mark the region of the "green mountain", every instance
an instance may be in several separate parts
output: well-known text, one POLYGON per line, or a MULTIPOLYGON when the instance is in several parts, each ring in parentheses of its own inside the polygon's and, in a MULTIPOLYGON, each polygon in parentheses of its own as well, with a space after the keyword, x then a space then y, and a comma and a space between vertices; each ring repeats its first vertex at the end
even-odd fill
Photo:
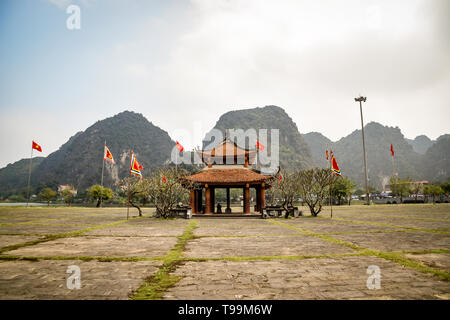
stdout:
POLYGON ((414 151, 420 154, 425 154, 429 147, 430 147, 436 142, 429 139, 427 136, 423 135, 419 135, 421 136, 417 136, 414 140, 410 139, 405 139, 413 148, 414 151))
MULTIPOLYGON (((85 130, 74 135, 56 151, 46 158, 38 157, 33 158, 33 172, 30 185, 38 189, 46 185, 73 184, 79 191, 101 182, 103 147, 105 140, 116 161, 116 166, 105 162, 104 173, 104 186, 111 187, 120 179, 128 176, 130 150, 134 151, 138 160, 144 167, 144 175, 148 175, 155 168, 165 165, 169 161, 171 151, 175 144, 166 132, 152 124, 142 114, 127 111, 97 122, 85 130)), ((274 106, 267 106, 262 108, 247 109, 228 112, 221 116, 214 127, 225 135, 226 129, 269 129, 279 129, 280 155, 280 164, 282 168, 307 168, 315 166, 326 167, 326 145, 333 150, 342 172, 356 182, 360 186, 364 186, 364 171, 361 130, 356 130, 335 143, 317 131, 301 135, 297 126, 282 108, 274 106)), ((409 177, 420 180, 445 181, 450 175, 450 135, 442 135, 427 148, 425 154, 417 153, 411 144, 403 135, 398 127, 393 128, 373 122, 365 125, 367 159, 370 184, 380 189, 387 183, 394 170, 390 150, 391 142, 395 150, 394 166, 400 177, 409 177)), ((0 196, 23 191, 27 184, 29 159, 23 159, 0 169, 0 196)), ((218 143, 205 138, 203 145, 211 147, 218 143)), ((427 143, 428 138, 424 139, 419 136, 414 141, 427 143)))
POLYGON ((436 142, 428 149, 424 156, 422 163, 422 169, 425 178, 431 181, 445 181, 450 175, 450 135, 446 135, 438 138, 436 142))
MULTIPOLYGON (((26 188, 28 183, 28 179, 30 160, 28 159, 23 159, 11 164, 9 164, 5 167, 0 169, 0 194, 8 194, 15 193, 21 189, 26 188)), ((32 162, 32 173, 42 163, 45 158, 43 157, 33 157, 32 162)))
MULTIPOLYGON (((423 143, 427 144, 429 139, 422 135, 413 140, 409 140, 405 138, 398 127, 393 128, 372 122, 365 126, 366 147, 369 184, 380 189, 386 185, 395 170, 401 178, 409 177, 419 180, 444 181, 450 174, 449 170, 450 138, 446 135, 441 136, 435 141, 431 141, 432 145, 425 149, 423 143), (395 155, 393 164, 390 148, 392 142, 395 155), (418 143, 415 150, 411 141, 418 143)), ((310 146, 316 163, 322 166, 326 166, 325 153, 327 143, 334 152, 342 173, 357 182, 360 187, 364 186, 364 166, 361 130, 356 130, 349 135, 336 142, 332 142, 322 134, 314 132, 303 135, 305 139, 310 146)))
POLYGON ((334 150, 334 143, 329 139, 320 133, 318 132, 311 132, 306 134, 302 134, 305 140, 310 147, 312 156, 315 161, 316 165, 322 167, 326 167, 328 166, 326 158, 327 145, 330 150, 334 150))
MULTIPOLYGON (((105 140, 115 160, 115 166, 105 162, 104 173, 104 185, 111 188, 118 180, 129 175, 130 151, 133 150, 137 159, 144 167, 143 174, 148 175, 152 169, 163 165, 170 157, 170 153, 175 143, 171 139, 167 132, 152 124, 142 114, 126 111, 111 117, 97 122, 82 132, 78 132, 57 150, 44 159, 41 159, 39 164, 34 167, 31 182, 32 186, 37 186, 41 183, 64 184, 74 185, 78 190, 83 190, 94 184, 100 184, 105 140)), ((16 175, 7 167, 1 170, 8 171, 11 183, 4 187, 8 189, 26 186, 26 178, 16 175)), ((28 167, 26 159, 13 164, 26 171, 28 167)), ((4 189, 3 182, 1 188, 4 189)))
MULTIPOLYGON (((308 168, 314 166, 314 161, 312 157, 310 148, 300 133, 297 126, 289 116, 282 108, 275 106, 264 106, 266 107, 231 111, 226 113, 221 116, 213 128, 218 129, 222 132, 224 136, 227 129, 240 129, 247 130, 252 128, 259 132, 259 129, 267 129, 268 135, 268 145, 270 145, 270 129, 279 129, 279 138, 280 166, 283 168, 308 168)), ((209 138, 209 132, 203 142, 203 146, 214 146, 219 142, 209 138)), ((253 148, 256 146, 247 146, 242 147, 253 148)))

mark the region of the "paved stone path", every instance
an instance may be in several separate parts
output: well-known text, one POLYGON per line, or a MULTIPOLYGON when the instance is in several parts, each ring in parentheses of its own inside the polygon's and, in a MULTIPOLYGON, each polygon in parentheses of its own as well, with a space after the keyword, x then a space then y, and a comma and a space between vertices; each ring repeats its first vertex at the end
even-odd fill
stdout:
POLYGON ((132 299, 138 289, 159 293, 163 299, 450 299, 450 204, 430 205, 413 205, 345 206, 335 208, 332 220, 327 209, 316 218, 308 216, 291 219, 223 219, 163 220, 150 218, 152 209, 144 209, 144 217, 126 220, 126 209, 58 208, 0 208, 0 299, 132 299), (68 289, 67 282, 73 274, 67 272, 69 266, 76 266, 80 268, 81 289, 68 289), (380 270, 380 289, 367 288, 369 265, 380 270), (167 287, 162 286, 155 274, 170 276, 174 283, 167 287), (191 235, 186 239, 186 232, 192 228, 191 235), (181 250, 174 258, 174 250, 181 250))

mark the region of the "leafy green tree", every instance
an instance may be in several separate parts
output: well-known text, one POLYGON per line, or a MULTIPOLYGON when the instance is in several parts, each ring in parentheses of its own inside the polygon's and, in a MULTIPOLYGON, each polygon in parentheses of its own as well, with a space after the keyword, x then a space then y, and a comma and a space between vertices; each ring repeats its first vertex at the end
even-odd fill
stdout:
POLYGON ((428 185, 424 187, 423 190, 424 195, 428 198, 430 195, 432 198, 433 203, 437 202, 435 201, 437 196, 440 196, 445 193, 442 187, 437 185, 428 185))
POLYGON ((372 194, 379 194, 380 192, 377 188, 371 185, 369 185, 368 188, 369 193, 372 194))
POLYGON ((104 187, 100 185, 94 185, 88 189, 88 192, 91 198, 95 200, 96 198, 97 202, 97 203, 96 207, 100 207, 101 204, 103 200, 107 200, 113 197, 114 194, 112 190, 108 188, 104 187))
POLYGON ((449 193, 450 195, 450 182, 448 179, 447 182, 443 183, 441 186, 442 190, 443 188, 444 193, 448 195, 449 193))
POLYGON ((400 201, 403 202, 403 198, 411 193, 411 187, 412 181, 410 178, 402 179, 404 180, 401 179, 397 176, 392 176, 390 180, 390 184, 391 190, 394 196, 398 196, 400 197, 400 201))
POLYGON ((297 172, 297 182, 298 192, 302 198, 309 208, 312 216, 317 216, 322 209, 325 199, 328 195, 329 187, 332 183, 335 183, 337 177, 331 173, 329 169, 314 168, 314 169, 301 170, 297 172))
POLYGON ((27 199, 20 194, 15 194, 10 196, 9 195, 8 200, 15 202, 25 202, 26 200, 27 199))
POLYGON ((41 198, 46 200, 49 206, 50 201, 57 195, 57 192, 49 188, 43 188, 39 194, 39 195, 41 198))
POLYGON ((410 190, 413 195, 414 193, 415 200, 417 201, 418 196, 419 192, 423 191, 423 184, 418 182, 412 182, 410 186, 411 186, 410 190))
POLYGON ((63 197, 65 203, 69 206, 72 204, 74 196, 76 193, 75 189, 72 187, 68 187, 60 191, 60 196, 63 197))
POLYGON ((338 178, 334 184, 333 182, 332 189, 332 196, 336 196, 338 200, 338 204, 341 205, 343 200, 347 200, 349 205, 350 205, 351 200, 351 196, 355 190, 354 191, 355 185, 353 181, 346 177, 341 177, 343 178, 338 178))

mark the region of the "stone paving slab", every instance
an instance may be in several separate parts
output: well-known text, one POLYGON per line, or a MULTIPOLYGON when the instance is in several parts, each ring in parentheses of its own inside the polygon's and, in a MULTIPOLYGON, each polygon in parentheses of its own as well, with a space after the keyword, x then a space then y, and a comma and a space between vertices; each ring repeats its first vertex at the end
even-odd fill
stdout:
POLYGON ((122 262, 116 262, 77 261, 73 260, 61 261, 41 261, 36 262, 26 261, 0 261, 0 299, 38 299, 43 300, 52 299, 128 299, 128 294, 140 287, 145 278, 155 273, 162 262, 154 261, 122 262), (69 265, 76 265, 80 267, 81 290, 71 290, 67 288, 67 279, 71 274, 66 273, 69 265))
POLYGON ((0 235, 0 248, 22 243, 28 242, 29 241, 33 241, 39 239, 44 237, 35 236, 31 236, 11 235, 0 235))
POLYGON ((443 212, 431 214, 414 212, 403 212, 399 214, 398 212, 386 212, 379 210, 381 211, 376 211, 365 213, 355 213, 345 212, 335 215, 335 217, 349 218, 361 216, 365 216, 378 217, 381 219, 384 217, 395 217, 403 219, 409 219, 428 220, 426 219, 435 220, 441 220, 448 221, 448 213, 441 213, 443 212))
MULTIPOLYGON (((377 216, 357 216, 350 218, 356 222, 363 222, 378 223, 397 226, 404 227, 416 228, 421 229, 432 229, 441 230, 450 228, 450 222, 441 221, 413 220, 409 219, 389 217, 377 216)), ((351 219, 349 218, 343 218, 346 219, 351 219)))
POLYGON ((362 234, 331 235, 331 237, 342 240, 347 241, 362 247, 383 251, 416 251, 438 249, 450 249, 450 236, 440 234, 425 232, 396 232, 394 233, 376 233, 368 235, 362 234))
POLYGON ((227 261, 188 262, 180 266, 174 274, 184 278, 166 292, 164 299, 198 299, 202 300, 229 299, 341 299, 440 299, 448 297, 450 290, 450 283, 411 269, 404 268, 394 263, 380 258, 365 257, 347 257, 332 259, 314 259, 235 262, 227 261), (381 271, 381 289, 369 290, 366 284, 368 278, 367 269, 371 265, 377 265, 381 271))
POLYGON ((44 225, 15 225, 17 226, 0 227, 0 234, 5 233, 19 233, 24 234, 28 233, 47 234, 54 234, 65 233, 83 229, 88 228, 85 226, 66 226, 44 225))
POLYGON ((223 218, 219 219, 215 218, 198 218, 196 220, 198 227, 211 227, 211 226, 215 227, 220 226, 239 227, 262 226, 266 225, 267 223, 265 219, 259 219, 253 218, 249 219, 243 218, 223 218))
POLYGON ((411 259, 418 260, 429 266, 448 270, 446 271, 450 271, 450 253, 429 253, 425 254, 405 254, 405 256, 411 259))
POLYGON ((213 258, 235 256, 241 257, 244 256, 277 256, 282 255, 286 256, 301 255, 313 255, 334 254, 355 253, 353 249, 331 243, 309 236, 298 235, 298 236, 253 237, 233 238, 215 238, 211 237, 196 239, 189 241, 185 250, 185 256, 195 258, 213 258))
POLYGON ((133 226, 125 227, 121 227, 117 226, 115 227, 93 230, 82 234, 89 235, 96 235, 119 236, 146 236, 150 237, 161 236, 177 236, 182 235, 184 231, 184 227, 175 228, 177 227, 161 227, 159 226, 155 227, 151 226, 141 227, 131 227, 133 226))
POLYGON ((296 224, 292 224, 292 226, 298 227, 305 230, 311 231, 317 233, 329 233, 350 232, 364 232, 387 231, 396 231, 400 230, 397 228, 382 226, 377 226, 365 224, 338 223, 334 223, 330 224, 330 223, 326 222, 322 223, 303 225, 300 223, 296 224))
POLYGON ((145 217, 143 218, 130 220, 124 223, 123 225, 128 225, 132 226, 136 225, 143 226, 151 226, 172 227, 185 227, 189 224, 189 220, 185 219, 175 219, 167 220, 152 218, 145 217))
POLYGON ((279 221, 286 224, 299 225, 297 226, 306 225, 339 225, 352 224, 352 222, 344 221, 336 219, 329 219, 329 217, 322 217, 312 218, 308 216, 306 217, 302 217, 287 219, 276 219, 279 221))
POLYGON ((287 229, 283 227, 275 225, 269 227, 266 222, 266 224, 244 227, 246 226, 230 225, 223 225, 219 224, 218 226, 212 227, 207 226, 207 227, 202 226, 194 230, 194 235, 201 236, 210 236, 219 235, 230 236, 253 235, 284 235, 289 234, 293 235, 297 235, 300 233, 298 231, 287 229))
POLYGON ((150 257, 163 256, 176 244, 176 238, 170 237, 156 237, 152 238, 134 237, 99 237, 88 236, 84 237, 75 237, 63 238, 37 244, 33 246, 25 247, 6 252, 11 255, 43 257, 60 256, 97 256, 120 257, 131 257, 135 256, 144 257, 150 257))

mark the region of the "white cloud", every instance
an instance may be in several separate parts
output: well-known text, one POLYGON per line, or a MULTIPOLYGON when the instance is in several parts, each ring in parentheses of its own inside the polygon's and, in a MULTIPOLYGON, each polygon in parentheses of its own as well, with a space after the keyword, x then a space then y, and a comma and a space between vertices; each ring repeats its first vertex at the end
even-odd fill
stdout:
MULTIPOLYGON (((450 116, 448 105, 450 78, 450 37, 448 1, 410 0, 325 1, 193 0, 187 6, 185 2, 176 2, 158 14, 141 15, 137 20, 127 5, 114 0, 108 15, 119 7, 116 26, 98 25, 92 19, 89 28, 94 28, 102 46, 96 46, 96 38, 83 40, 78 59, 85 62, 79 65, 95 66, 80 81, 89 85, 91 92, 81 91, 77 101, 68 101, 64 112, 59 115, 61 124, 71 111, 80 128, 85 128, 97 120, 127 109, 143 113, 151 122, 174 135, 181 135, 182 130, 194 131, 193 125, 198 120, 203 134, 209 130, 223 113, 232 110, 273 104, 283 107, 297 124, 301 132, 320 131, 334 141, 360 127, 359 109, 353 98, 359 94, 367 95, 368 100, 364 107, 365 122, 378 121, 385 125, 399 126, 407 137, 426 133, 431 139, 449 131, 445 122, 450 116), (113 28, 118 34, 111 34, 113 28)), ((55 149, 76 132, 75 128, 60 127, 64 134, 54 138, 55 149)), ((71 1, 67 0, 45 0, 64 9, 71 1)), ((103 7, 111 2, 95 2, 96 14, 102 14, 103 7)), ((39 101, 40 105, 59 105, 61 101, 39 101)), ((201 142, 181 142, 188 150, 201 142)), ((13 132, 23 131, 23 126, 7 127, 13 132)), ((87 26, 83 30, 88 37, 92 35, 87 26)), ((132 8, 140 8, 141 2, 135 1, 132 8)), ((42 128, 42 132, 49 132, 54 128, 42 128)), ((91 1, 74 1, 88 5, 91 1)), ((176 141, 181 137, 171 136, 176 141)))

